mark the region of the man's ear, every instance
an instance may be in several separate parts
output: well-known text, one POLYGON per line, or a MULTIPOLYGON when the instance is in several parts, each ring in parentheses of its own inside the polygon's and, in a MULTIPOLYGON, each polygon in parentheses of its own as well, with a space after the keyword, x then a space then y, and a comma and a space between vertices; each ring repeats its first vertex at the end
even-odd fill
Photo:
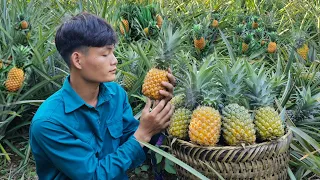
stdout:
POLYGON ((80 52, 74 51, 71 55, 70 60, 72 65, 77 69, 82 69, 81 62, 82 57, 83 59, 83 54, 80 52))

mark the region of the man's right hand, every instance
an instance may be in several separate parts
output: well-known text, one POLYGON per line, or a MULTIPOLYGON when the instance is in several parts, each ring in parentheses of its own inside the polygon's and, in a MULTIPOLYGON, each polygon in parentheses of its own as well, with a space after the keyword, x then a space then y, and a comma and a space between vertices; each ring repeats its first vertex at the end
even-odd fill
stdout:
POLYGON ((152 136, 160 132, 164 129, 168 127, 170 123, 170 118, 172 115, 174 111, 174 106, 164 100, 161 100, 158 104, 157 102, 153 102, 154 109, 150 112, 150 109, 152 104, 150 99, 148 98, 140 119, 140 124, 137 130, 134 135, 137 140, 145 142, 149 142, 152 136))

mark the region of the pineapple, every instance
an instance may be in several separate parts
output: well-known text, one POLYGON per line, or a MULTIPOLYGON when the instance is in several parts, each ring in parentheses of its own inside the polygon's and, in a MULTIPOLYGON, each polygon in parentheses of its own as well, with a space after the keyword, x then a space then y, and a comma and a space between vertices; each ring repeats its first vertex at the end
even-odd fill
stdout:
POLYGON ((254 122, 257 128, 257 132, 259 136, 262 140, 268 140, 275 139, 282 136, 284 133, 284 126, 281 120, 280 116, 277 111, 274 110, 272 106, 274 99, 277 95, 276 88, 272 85, 272 81, 268 77, 268 73, 263 65, 262 65, 259 70, 257 75, 252 65, 246 62, 248 78, 246 82, 248 89, 247 95, 250 100, 250 105, 255 111, 254 122))
POLYGON ((186 96, 184 95, 186 94, 181 94, 174 96, 170 101, 171 105, 173 105, 176 109, 182 107, 184 104, 184 100, 186 96))
POLYGON ((309 49, 308 44, 306 42, 306 38, 303 32, 299 32, 301 33, 298 33, 294 35, 295 43, 297 49, 297 53, 303 58, 301 59, 307 60, 309 49))
POLYGON ((137 76, 132 73, 125 73, 122 82, 123 80, 124 87, 126 91, 127 89, 127 91, 132 89, 132 88, 138 79, 137 76))
POLYGON ((247 144, 251 144, 255 143, 256 137, 254 124, 250 114, 248 110, 244 107, 237 104, 229 104, 223 109, 222 113, 223 125, 222 123, 223 129, 223 136, 226 141, 228 145, 240 145, 243 143, 247 144))
POLYGON ((194 31, 194 46, 197 50, 201 50, 204 49, 204 48, 206 44, 205 39, 202 35, 202 28, 200 24, 196 24, 198 25, 195 25, 193 29, 194 31))
POLYGON ((246 35, 246 36, 243 43, 242 44, 242 53, 244 53, 248 51, 249 47, 249 43, 250 43, 252 39, 252 35, 250 34, 246 35))
POLYGON ((0 59, 0 69, 2 69, 3 65, 3 61, 4 60, 0 59))
POLYGON ((30 52, 29 48, 22 46, 16 47, 18 48, 13 47, 14 52, 15 50, 16 55, 14 58, 15 65, 8 73, 7 80, 5 81, 5 85, 6 89, 10 92, 14 92, 21 88, 22 84, 23 86, 24 78, 24 74, 23 67, 25 62, 28 58, 29 52, 30 52))
POLYGON ((124 35, 129 32, 129 24, 128 20, 124 19, 122 19, 120 23, 120 31, 122 35, 124 35))
POLYGON ((192 116, 189 127, 189 136, 191 141, 198 144, 208 146, 214 146, 219 141, 221 128, 221 116, 217 110, 211 107, 205 106, 200 106, 195 110, 193 111, 192 116))
POLYGON ((145 29, 144 27, 144 32, 146 35, 147 37, 149 33, 149 28, 147 26, 145 29))
POLYGON ((163 35, 162 33, 160 44, 161 42, 161 48, 158 49, 159 53, 159 58, 158 56, 155 60, 155 66, 149 70, 146 76, 145 77, 144 82, 142 86, 142 93, 146 96, 150 98, 155 100, 159 100, 163 98, 159 91, 161 90, 165 90, 164 86, 162 84, 163 80, 165 82, 169 82, 167 69, 168 69, 170 61, 175 52, 180 48, 180 43, 181 43, 183 39, 182 33, 180 30, 176 30, 173 34, 173 30, 171 26, 169 26, 164 33, 163 35))
POLYGON ((309 49, 307 44, 305 42, 302 46, 297 49, 298 54, 305 60, 307 60, 309 49))
POLYGON ((255 123, 257 127, 258 131, 259 134, 263 141, 264 140, 271 140, 276 139, 284 135, 284 127, 281 119, 280 116, 276 110, 272 107, 266 106, 268 107, 262 107, 255 111, 255 123))
POLYGON ((28 22, 25 20, 24 20, 20 22, 20 25, 21 29, 27 29, 29 26, 28 22))
POLYGON ((218 20, 214 19, 212 22, 211 26, 214 28, 218 28, 219 24, 218 20))
POLYGON ((220 69, 217 73, 218 81, 218 85, 217 89, 222 95, 222 103, 228 105, 222 109, 222 117, 223 121, 222 126, 222 134, 225 140, 228 145, 239 145, 242 143, 249 144, 253 144, 256 138, 255 134, 255 130, 253 122, 247 109, 239 104, 247 104, 243 101, 245 100, 243 93, 244 85, 243 79, 245 79, 245 72, 244 65, 242 60, 237 60, 230 68, 230 65, 225 63, 219 65, 220 69))
POLYGON ((160 29, 162 27, 163 19, 161 15, 157 14, 156 17, 157 25, 160 29))
POLYGON ((170 125, 168 129, 168 133, 173 136, 182 139, 186 139, 188 136, 188 128, 191 118, 191 114, 193 113, 189 110, 185 108, 180 108, 176 109, 170 120, 170 125))
POLYGON ((271 40, 268 45, 267 49, 268 53, 275 53, 277 48, 277 43, 275 42, 276 40, 276 34, 275 33, 271 33, 270 36, 270 40, 271 40))
POLYGON ((252 23, 252 29, 257 29, 258 27, 258 22, 256 21, 258 21, 256 17, 255 17, 252 23))

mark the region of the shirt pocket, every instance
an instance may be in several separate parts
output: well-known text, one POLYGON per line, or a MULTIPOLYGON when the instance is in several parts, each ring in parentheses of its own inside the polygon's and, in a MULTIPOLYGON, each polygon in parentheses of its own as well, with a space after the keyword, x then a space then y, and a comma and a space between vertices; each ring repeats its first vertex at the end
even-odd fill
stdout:
POLYGON ((113 121, 115 122, 112 122, 107 125, 111 136, 112 138, 113 149, 115 150, 119 147, 120 143, 120 139, 123 135, 123 125, 121 121, 117 122, 118 121, 113 121))

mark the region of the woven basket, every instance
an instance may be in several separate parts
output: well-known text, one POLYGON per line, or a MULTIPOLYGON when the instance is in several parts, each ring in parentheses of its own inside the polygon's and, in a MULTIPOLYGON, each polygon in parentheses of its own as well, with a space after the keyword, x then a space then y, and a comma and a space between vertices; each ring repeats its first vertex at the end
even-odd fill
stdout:
MULTIPOLYGON (((172 154, 181 160, 188 164, 207 177, 211 179, 218 179, 213 170, 213 169, 226 179, 250 179, 283 180, 287 179, 287 170, 290 156, 289 151, 289 147, 292 137, 292 133, 290 130, 282 137, 275 141, 261 143, 243 147, 228 146, 218 147, 203 147, 178 139, 173 139, 169 137, 172 154)), ((198 179, 183 168, 177 165, 176 169, 179 177, 183 179, 198 179)))

